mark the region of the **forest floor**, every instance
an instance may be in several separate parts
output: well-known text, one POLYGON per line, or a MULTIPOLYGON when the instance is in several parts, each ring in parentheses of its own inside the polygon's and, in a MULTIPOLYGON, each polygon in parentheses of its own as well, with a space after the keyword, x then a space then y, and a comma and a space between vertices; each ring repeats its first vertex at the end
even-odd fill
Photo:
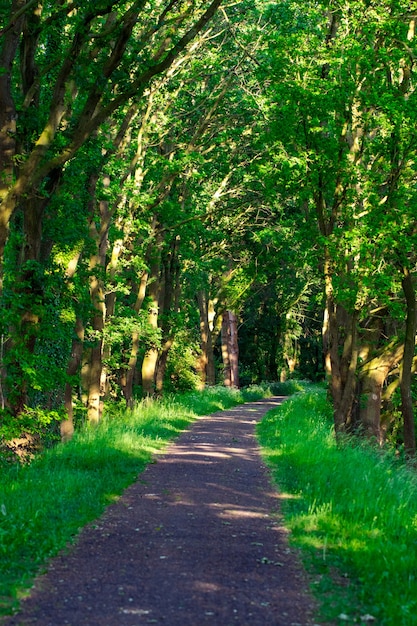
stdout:
POLYGON ((44 626, 137 626, 141 624, 164 624, 168 626, 210 625, 215 626, 307 626, 314 623, 315 604, 308 589, 308 580, 296 552, 290 548, 280 514, 280 494, 272 487, 254 435, 255 426, 265 413, 282 401, 277 397, 250 403, 200 418, 159 456, 101 517, 82 531, 74 544, 50 562, 47 572, 37 578, 29 596, 22 603, 18 614, 0 621, 7 626, 33 624, 44 626))

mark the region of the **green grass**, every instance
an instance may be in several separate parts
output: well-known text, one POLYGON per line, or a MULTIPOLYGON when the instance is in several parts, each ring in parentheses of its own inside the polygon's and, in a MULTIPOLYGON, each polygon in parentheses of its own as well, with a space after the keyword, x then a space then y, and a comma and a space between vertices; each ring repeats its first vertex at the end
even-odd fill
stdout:
POLYGON ((60 444, 42 454, 27 466, 0 464, 0 615, 10 613, 26 593, 34 577, 42 568, 50 557, 56 554, 74 538, 82 527, 98 517, 107 505, 116 500, 125 488, 134 481, 155 453, 190 424, 199 415, 208 414, 268 395, 267 388, 260 387, 239 391, 217 387, 159 401, 142 402, 132 411, 122 410, 111 418, 103 420, 97 428, 85 428, 65 445, 60 444))
POLYGON ((417 473, 401 464, 392 454, 350 441, 343 446, 336 445, 331 426, 331 413, 324 390, 312 389, 304 394, 298 394, 285 401, 282 406, 268 414, 258 427, 258 436, 267 462, 280 489, 285 523, 291 531, 291 541, 299 548, 312 577, 312 586, 321 604, 319 623, 346 624, 365 623, 365 616, 373 616, 379 626, 417 626, 417 473))

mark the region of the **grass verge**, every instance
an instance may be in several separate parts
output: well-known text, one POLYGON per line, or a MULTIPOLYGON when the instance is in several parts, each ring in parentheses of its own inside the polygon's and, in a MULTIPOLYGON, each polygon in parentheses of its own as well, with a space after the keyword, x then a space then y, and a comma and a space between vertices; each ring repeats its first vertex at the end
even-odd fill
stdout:
POLYGON ((34 576, 40 571, 48 559, 65 547, 77 534, 81 528, 99 516, 107 505, 116 500, 125 488, 132 483, 151 460, 153 455, 183 430, 198 416, 229 408, 241 403, 258 399, 270 393, 266 387, 254 387, 241 391, 216 387, 200 392, 193 392, 159 401, 141 402, 132 412, 121 409, 119 413, 101 422, 98 427, 85 428, 74 436, 73 440, 64 445, 60 444, 42 454, 28 466, 0 464, 1 479, 0 488, 0 615, 9 614, 18 607, 19 601, 27 593, 34 576))
POLYGON ((321 604, 320 624, 343 624, 374 623, 380 626, 417 626, 417 473, 403 465, 392 455, 352 441, 338 447, 333 436, 330 407, 324 390, 313 388, 303 394, 298 394, 267 415, 258 426, 258 436, 265 458, 280 489, 285 522, 291 533, 291 541, 300 549, 308 570, 312 573, 313 588, 321 604))

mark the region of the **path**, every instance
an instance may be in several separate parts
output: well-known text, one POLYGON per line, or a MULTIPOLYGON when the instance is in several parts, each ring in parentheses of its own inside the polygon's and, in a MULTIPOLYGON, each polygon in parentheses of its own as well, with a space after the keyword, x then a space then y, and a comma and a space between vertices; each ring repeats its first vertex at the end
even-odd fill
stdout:
POLYGON ((7 626, 33 624, 41 626, 138 626, 144 624, 156 624, 168 626, 307 626, 313 622, 309 618, 313 604, 307 592, 301 566, 288 546, 286 534, 279 521, 279 495, 273 492, 254 437, 255 422, 280 402, 280 397, 243 405, 199 419, 140 475, 138 481, 93 525, 83 531, 69 554, 63 554, 53 561, 48 572, 38 579, 30 598, 23 603, 21 613, 6 621, 7 626))

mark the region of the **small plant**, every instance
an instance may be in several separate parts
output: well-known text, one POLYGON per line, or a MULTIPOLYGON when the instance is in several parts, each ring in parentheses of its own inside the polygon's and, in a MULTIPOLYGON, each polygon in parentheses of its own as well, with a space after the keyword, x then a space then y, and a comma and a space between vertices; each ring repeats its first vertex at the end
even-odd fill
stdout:
POLYGON ((167 368, 165 376, 165 388, 167 392, 176 393, 182 393, 198 389, 201 382, 200 375, 196 372, 195 365, 197 360, 196 351, 196 347, 180 341, 174 344, 169 354, 168 359, 167 368))
POLYGON ((293 379, 289 379, 281 382, 273 382, 269 384, 269 389, 273 395, 281 395, 288 396, 298 392, 301 392, 306 390, 310 384, 310 382, 301 380, 293 379))
POLYGON ((59 440, 59 424, 63 418, 63 412, 56 410, 46 410, 39 407, 24 407, 24 410, 17 416, 13 416, 6 410, 1 411, 0 416, 0 458, 7 461, 19 460, 26 462, 32 458, 34 454, 47 447, 59 440))

